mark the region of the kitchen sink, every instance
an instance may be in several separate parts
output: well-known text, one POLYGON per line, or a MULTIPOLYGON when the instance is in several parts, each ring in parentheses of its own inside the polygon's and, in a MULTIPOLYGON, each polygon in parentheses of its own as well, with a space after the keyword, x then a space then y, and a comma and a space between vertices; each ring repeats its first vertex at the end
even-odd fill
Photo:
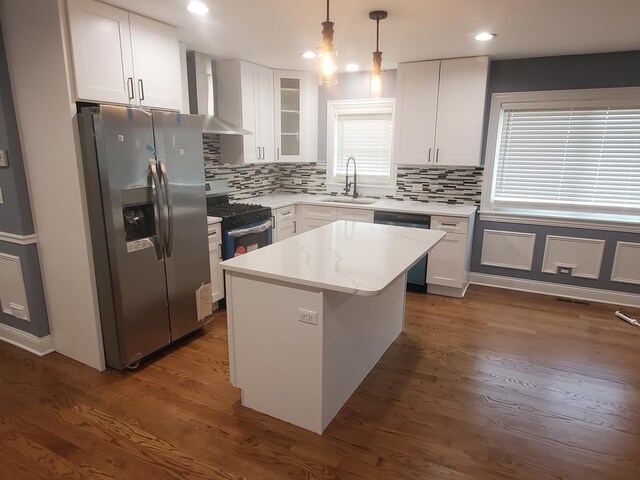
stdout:
POLYGON ((359 198, 325 198, 318 201, 329 203, 352 204, 365 205, 369 205, 379 201, 375 199, 359 198))

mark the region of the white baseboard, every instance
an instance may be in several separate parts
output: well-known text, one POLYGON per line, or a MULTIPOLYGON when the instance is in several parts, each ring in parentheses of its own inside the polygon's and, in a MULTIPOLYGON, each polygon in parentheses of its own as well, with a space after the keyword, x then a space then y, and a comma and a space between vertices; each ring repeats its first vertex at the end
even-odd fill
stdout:
POLYGON ((50 335, 40 338, 12 327, 0 323, 0 340, 4 341, 11 344, 35 354, 39 356, 43 356, 54 351, 54 349, 50 335))
POLYGON ((539 281, 487 274, 477 273, 471 272, 470 281, 473 284, 507 289, 563 297, 618 305, 623 306, 640 307, 640 295, 635 294, 597 289, 539 281))

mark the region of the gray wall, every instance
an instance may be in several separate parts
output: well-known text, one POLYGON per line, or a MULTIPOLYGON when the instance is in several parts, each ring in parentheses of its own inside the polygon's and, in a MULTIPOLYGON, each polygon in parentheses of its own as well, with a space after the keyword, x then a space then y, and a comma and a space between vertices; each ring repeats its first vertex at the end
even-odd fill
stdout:
MULTIPOLYGON (((478 219, 476 226, 471 268, 473 272, 484 273, 519 278, 632 293, 640 293, 640 287, 636 285, 609 282, 616 242, 621 241, 640 243, 640 234, 505 223, 483 222, 478 219), (605 253, 599 280, 578 279, 567 276, 541 273, 541 268, 546 235, 560 235, 583 238, 606 239, 605 253), (480 264, 483 233, 485 229, 537 233, 532 272, 526 272, 496 267, 484 266, 480 264)), ((640 86, 640 51, 552 57, 499 61, 490 62, 490 69, 483 141, 486 146, 489 111, 492 94, 508 92, 620 87, 640 86)))
MULTIPOLYGON (((318 126, 318 162, 326 163, 327 129, 327 102, 333 100, 353 100, 370 98, 370 76, 369 72, 358 72, 354 73, 338 74, 338 85, 330 86, 319 86, 319 93, 318 126)), ((396 70, 388 70, 384 72, 383 81, 383 89, 382 96, 385 98, 395 98, 396 86, 396 70)))
POLYGON ((0 187, 5 202, 0 205, 0 231, 17 234, 25 235, 33 233, 33 228, 27 186, 15 116, 4 46, 0 30, 0 148, 9 151, 10 168, 0 168, 0 187))
MULTIPOLYGON (((19 138, 3 41, 0 30, 0 149, 9 150, 10 168, 0 168, 0 185, 5 203, 0 204, 0 232, 22 235, 28 235, 34 232, 26 180, 19 138)), ((49 327, 37 249, 35 244, 23 245, 0 241, 0 252, 16 256, 20 258, 30 317, 30 321, 25 321, 6 314, 0 310, 0 323, 13 327, 39 337, 49 335, 49 327)))

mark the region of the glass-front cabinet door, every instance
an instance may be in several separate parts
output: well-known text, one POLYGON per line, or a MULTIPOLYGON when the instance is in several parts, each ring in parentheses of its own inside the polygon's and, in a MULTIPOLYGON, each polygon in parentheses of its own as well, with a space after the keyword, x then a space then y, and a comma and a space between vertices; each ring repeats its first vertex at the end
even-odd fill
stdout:
POLYGON ((313 79, 308 72, 278 70, 274 71, 275 104, 275 153, 276 161, 283 162, 312 162, 317 160, 317 131, 317 86, 313 75, 313 79))

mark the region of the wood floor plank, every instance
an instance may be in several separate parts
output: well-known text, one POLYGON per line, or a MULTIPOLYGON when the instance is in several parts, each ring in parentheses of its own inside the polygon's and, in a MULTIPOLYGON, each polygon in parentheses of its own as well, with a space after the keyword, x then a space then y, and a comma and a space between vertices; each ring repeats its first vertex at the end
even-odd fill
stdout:
MULTIPOLYGON (((122 480, 229 479, 276 480, 288 478, 318 479, 581 480, 638 480, 640 469, 640 331, 614 317, 615 306, 571 304, 547 296, 472 286, 464 299, 408 294, 405 329, 321 436, 240 406, 240 392, 230 385, 225 311, 216 312, 203 332, 156 356, 134 372, 96 371, 55 353, 41 358, 0 342, 0 478, 122 480)), ((631 316, 640 316, 638 309, 625 309, 631 316)))

